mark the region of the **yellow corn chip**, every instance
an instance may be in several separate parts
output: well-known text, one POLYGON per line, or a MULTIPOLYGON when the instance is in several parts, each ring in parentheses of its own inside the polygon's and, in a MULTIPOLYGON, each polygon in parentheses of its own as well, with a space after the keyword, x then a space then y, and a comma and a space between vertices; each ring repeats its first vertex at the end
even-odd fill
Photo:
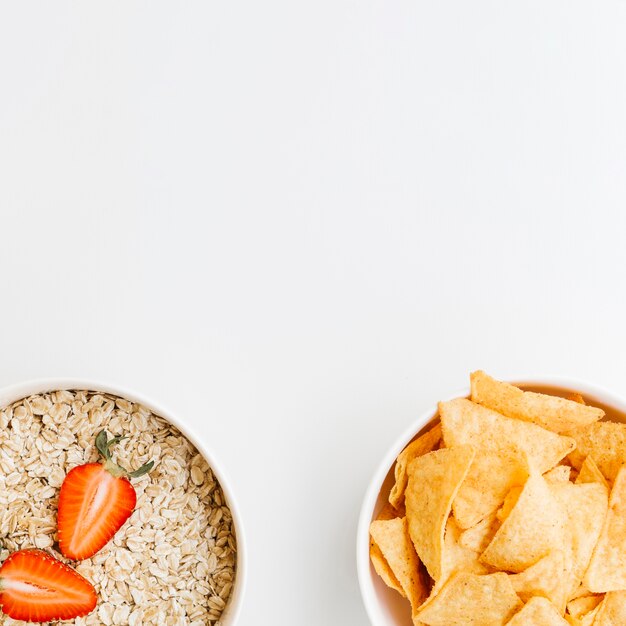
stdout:
POLYGON ((529 477, 515 505, 496 533, 493 539, 481 557, 484 562, 498 569, 518 573, 528 568, 551 551, 557 549, 563 550, 565 539, 565 516, 561 506, 551 493, 549 486, 541 475, 534 474, 529 477))
POLYGON ((626 624, 626 591, 608 592, 599 607, 593 626, 620 626, 626 624))
POLYGON ((432 626, 504 626, 521 607, 521 602, 511 586, 507 575, 501 572, 485 575, 479 575, 461 572, 452 576, 436 595, 432 595, 417 614, 417 623, 432 626))
POLYGON ((523 489, 523 486, 514 486, 510 491, 505 498, 501 508, 497 511, 496 516, 499 522, 502 523, 509 515, 511 511, 517 502, 521 493, 523 489))
POLYGON ((380 549, 373 539, 370 539, 370 559, 375 570, 386 585, 399 593, 406 598, 406 594, 390 567, 380 549))
POLYGON ((558 465, 543 475, 547 482, 568 482, 570 479, 571 467, 566 465, 558 465))
POLYGON ((459 539, 459 543, 461 546, 479 553, 483 552, 492 540, 495 533, 499 527, 500 523, 495 514, 491 514, 472 527, 462 532, 459 539))
POLYGON ((585 596, 593 595, 589 590, 588 588, 581 584, 578 587, 571 595, 569 599, 570 600, 585 596))
POLYGON ((406 518, 397 519, 375 521, 370 524, 370 535, 380 550, 396 579, 400 584, 405 596, 410 602, 414 614, 428 596, 427 582, 421 574, 420 563, 408 533, 406 518))
MULTIPOLYGON (((612 489, 609 501, 609 508, 600 537, 596 545, 583 582, 592 592, 597 593, 612 591, 618 591, 626 589, 626 467, 619 470, 612 489)), ((599 483, 590 483, 587 485, 599 485, 599 483)))
POLYGON ((535 597, 530 599, 526 605, 508 622, 508 626, 568 626, 568 622, 564 619, 552 603, 544 597, 535 597))
POLYGON ((605 412, 598 408, 588 406, 564 398, 531 392, 525 392, 514 386, 494 379, 481 371, 470 374, 471 386, 471 400, 501 413, 506 416, 533 423, 557 433, 561 433, 594 423, 601 419, 605 412))
POLYGON ((560 614, 564 613, 569 583, 569 572, 562 550, 554 550, 523 572, 509 576, 513 588, 523 601, 527 601, 534 596, 541 596, 547 598, 558 610, 560 614))
POLYGON ((622 465, 626 462, 626 424, 605 421, 596 423, 584 428, 573 430, 567 434, 576 441, 576 449, 570 454, 569 459, 577 469, 581 469, 586 457, 592 456, 600 471, 607 480, 613 481, 622 465))
POLYGON ((599 469, 592 456, 587 456, 580 469, 579 475, 576 479, 576 483, 592 483, 597 482, 603 484, 608 490, 609 484, 599 469))
POLYGON ((467 400, 462 398, 447 402, 440 403, 439 407, 445 445, 450 446, 470 444, 477 449, 476 459, 453 504, 455 517, 462 528, 469 528, 496 510, 512 487, 525 482, 530 467, 542 473, 548 471, 573 449, 574 441, 532 424, 509 418, 467 400))
POLYGON ((403 508, 399 510, 393 507, 388 501, 378 513, 376 517, 377 520, 388 520, 393 519, 399 517, 404 517, 405 515, 403 508))
POLYGON ((554 483, 549 485, 550 490, 565 512, 567 533, 565 539, 564 549, 571 573, 570 585, 566 597, 571 596, 577 589, 588 567, 595 546, 599 539, 608 510, 608 490, 599 483, 590 483, 574 484, 569 483, 554 483))
POLYGON ((460 571, 468 573, 483 574, 490 573, 489 568, 479 561, 480 553, 470 549, 460 544, 461 530, 455 521, 451 516, 447 522, 444 541, 442 564, 442 573, 431 593, 435 594, 448 579, 452 575, 460 571))
POLYGON ((426 433, 406 446, 402 452, 398 455, 394 469, 395 479, 395 483, 392 488, 389 497, 389 501, 391 505, 397 508, 403 505, 404 495, 407 483, 407 468, 411 461, 431 451, 435 450, 441 438, 441 425, 437 424, 426 433))
POLYGON ((432 578, 436 581, 442 577, 442 558, 445 528, 453 500, 468 471, 475 454, 474 449, 470 446, 457 446, 431 452, 412 461, 408 468, 408 482, 405 495, 405 501, 410 535, 419 556, 432 578))
POLYGON ((576 392, 572 392, 572 393, 567 394, 566 398, 574 402, 584 405, 586 404, 586 402, 581 394, 576 392))
POLYGON ((587 614, 597 607, 603 599, 605 597, 601 595, 588 595, 572 600, 567 603, 567 612, 574 617, 578 619, 582 619, 587 614))

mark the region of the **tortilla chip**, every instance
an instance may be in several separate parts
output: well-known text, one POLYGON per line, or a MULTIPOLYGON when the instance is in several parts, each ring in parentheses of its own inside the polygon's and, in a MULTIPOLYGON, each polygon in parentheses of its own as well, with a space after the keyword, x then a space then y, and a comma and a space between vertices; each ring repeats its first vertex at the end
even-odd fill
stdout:
POLYGON ((519 573, 533 565, 552 550, 563 549, 565 542, 565 515, 559 503, 552 494, 548 484, 541 475, 533 474, 528 479, 515 505, 496 533, 492 541, 482 555, 482 561, 498 569, 519 573))
POLYGON ((597 607, 603 599, 605 597, 601 595, 588 595, 572 600, 567 603, 567 612, 574 617, 578 619, 582 619, 587 614, 597 607))
POLYGON ((622 465, 626 462, 626 424, 606 421, 593 424, 585 428, 574 430, 568 433, 576 442, 576 449, 569 456, 571 462, 577 469, 581 469, 586 457, 592 456, 600 471, 607 480, 613 481, 622 465))
POLYGON ((376 572, 387 586, 393 589, 399 593, 406 598, 406 594, 390 567, 380 549, 373 539, 370 539, 370 559, 376 572))
POLYGON ((389 503, 387 502, 379 512, 376 516, 376 520, 387 520, 394 519, 400 517, 405 517, 405 513, 403 508, 399 510, 394 507, 389 503))
POLYGON ((396 579, 400 584, 406 598, 410 601, 414 614, 428 596, 428 581, 422 576, 419 560, 409 536, 406 518, 397 518, 390 520, 373 521, 370 526, 370 534, 373 540, 380 550, 396 579))
POLYGON ((558 465, 543 475, 547 482, 569 482, 570 478, 571 471, 572 467, 565 465, 558 465))
POLYGON ((567 597, 571 596, 577 589, 589 565, 594 548, 599 539, 608 510, 608 491, 604 486, 598 483, 585 483, 581 484, 563 483, 555 483, 550 485, 550 490, 565 512, 567 533, 564 548, 572 575, 567 597))
POLYGON ((501 523, 507 518, 517 502, 523 490, 523 485, 521 486, 516 486, 512 488, 505 498, 501 508, 497 511, 496 516, 499 522, 501 523))
POLYGON ((568 626, 568 622, 564 619, 552 603, 544 597, 535 597, 530 599, 526 605, 508 622, 508 626, 568 626))
MULTIPOLYGON (((592 592, 597 593, 612 591, 618 591, 626 589, 626 466, 618 471, 609 501, 609 508, 600 537, 596 545, 583 582, 592 592)), ((599 483, 590 483, 586 485, 599 485, 599 483)))
POLYGON ((587 456, 580 469, 579 475, 576 479, 576 483, 592 483, 597 482, 603 484, 608 490, 609 484, 599 469, 592 456, 587 456))
POLYGON ((475 452, 471 446, 457 446, 431 452, 412 461, 408 469, 408 482, 405 495, 405 501, 410 535, 419 556, 432 578, 436 581, 442 577, 442 557, 444 541, 444 533, 453 500, 474 458, 475 452))
POLYGON ((490 543, 500 525, 500 523, 495 514, 491 514, 472 527, 462 532, 459 538, 459 543, 461 546, 479 553, 482 553, 490 543))
POLYGON ((406 446, 402 452, 398 455, 394 469, 395 483, 392 488, 389 497, 389 502, 396 508, 402 506, 404 499, 404 495, 407 483, 407 468, 411 461, 429 452, 435 450, 441 439, 441 425, 438 423, 426 433, 406 446))
POLYGON ((586 401, 585 401, 583 396, 579 393, 573 392, 568 394, 567 394, 566 398, 571 401, 579 403, 579 404, 586 405, 586 401))
POLYGON ((439 588, 455 573, 462 571, 467 573, 486 574, 492 572, 489 568, 479 561, 480 552, 469 549, 460 543, 461 530, 458 525, 451 516, 447 522, 444 540, 443 556, 442 561, 442 573, 431 593, 434 594, 438 592, 439 588))
POLYGON ((477 371, 470 374, 471 386, 471 400, 509 417, 533 423, 557 433, 561 433, 591 424, 601 419, 605 412, 598 408, 588 406, 568 399, 532 392, 525 392, 515 386, 495 380, 482 371, 477 371))
POLYGON ((598 610, 593 626, 614 626, 626 624, 626 591, 620 591, 616 592, 611 592, 607 593, 598 610))
POLYGON ((585 596, 592 595, 593 595, 586 586, 585 586, 581 584, 571 595, 569 599, 570 600, 585 596))
POLYGON ((497 510, 507 492, 514 486, 525 482, 530 468, 542 473, 548 471, 573 449, 574 442, 532 424, 509 418, 461 398, 439 404, 444 441, 447 446, 472 445, 477 449, 476 459, 453 504, 454 514, 461 527, 466 529, 497 510))
POLYGON ((464 530, 470 528, 489 515, 499 507, 508 492, 516 485, 523 485, 528 477, 528 464, 513 456, 507 456, 502 453, 484 452, 476 456, 464 481, 453 503, 453 511, 455 519, 464 530))
POLYGON ((453 575, 437 594, 430 597, 416 616, 417 623, 432 626, 503 626, 522 606, 510 583, 507 575, 501 572, 485 575, 480 575, 462 572, 453 575))
POLYGON ((439 403, 443 436, 446 446, 471 445, 475 447, 478 454, 486 452, 503 453, 508 456, 514 454, 525 461, 527 458, 531 469, 543 473, 553 468, 557 463, 574 449, 575 443, 571 438, 558 435, 536 425, 507 417, 463 398, 459 398, 448 402, 439 403))
POLYGON ((548 599, 558 610, 561 615, 564 611, 567 599, 569 572, 563 552, 559 550, 554 550, 524 571, 518 574, 510 575, 510 580, 514 589, 523 601, 527 602, 534 596, 541 596, 548 599))

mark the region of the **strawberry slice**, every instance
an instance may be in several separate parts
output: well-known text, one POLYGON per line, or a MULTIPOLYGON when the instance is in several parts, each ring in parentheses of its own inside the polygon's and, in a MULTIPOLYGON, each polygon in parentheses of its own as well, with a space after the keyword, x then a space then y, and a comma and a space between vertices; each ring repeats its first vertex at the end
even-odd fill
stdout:
POLYGON ((65 620, 87 615, 95 608, 97 600, 96 592, 91 583, 69 567, 42 550, 28 549, 13 553, 4 562, 0 568, 0 605, 3 613, 13 619, 34 622, 46 622, 54 620, 65 620))
POLYGON ((58 508, 58 539, 61 552, 65 557, 75 560, 81 560, 91 557, 109 542, 133 512, 136 504, 136 493, 129 478, 138 477, 150 471, 154 464, 153 460, 134 472, 130 472, 116 465, 111 458, 110 447, 118 442, 124 437, 115 437, 109 440, 106 431, 101 431, 96 438, 96 447, 104 458, 104 463, 91 463, 76 467, 68 473, 61 487, 58 508))

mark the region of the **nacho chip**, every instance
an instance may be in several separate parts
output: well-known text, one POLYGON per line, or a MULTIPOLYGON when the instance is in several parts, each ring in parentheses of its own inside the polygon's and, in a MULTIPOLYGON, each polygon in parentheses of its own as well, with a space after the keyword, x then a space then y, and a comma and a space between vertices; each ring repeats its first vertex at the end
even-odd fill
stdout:
POLYGON ((532 392, 525 392, 515 386, 495 380, 480 370, 470 375, 471 385, 471 400, 509 417, 533 423, 557 433, 561 433, 591 424, 601 419, 605 412, 598 408, 587 406, 568 399, 532 392))
POLYGON ((453 504, 455 517, 463 529, 469 528, 496 510, 512 487, 524 483, 531 467, 542 473, 554 467, 574 446, 574 442, 532 424, 509 418, 462 398, 448 402, 440 403, 439 407, 445 444, 449 446, 470 444, 477 449, 476 459, 453 504))
POLYGON ((497 511, 496 516, 499 522, 501 523, 507 518, 517 502, 523 490, 523 485, 513 487, 506 496, 504 500, 501 508, 497 511))
POLYGON ((417 622, 431 626, 503 626, 522 606, 521 602, 511 586, 507 575, 501 572, 487 575, 478 575, 464 572, 453 575, 437 594, 428 599, 416 616, 417 622))
POLYGON ((394 469, 395 479, 395 483, 392 488, 389 497, 389 502, 396 508, 402 506, 404 501, 404 495, 407 483, 407 468, 411 461, 431 451, 435 450, 441 438, 441 425, 438 423, 426 433, 406 446, 402 452, 398 455, 394 469))
POLYGON ((491 514, 472 527, 462 532, 459 538, 459 544, 463 547, 476 552, 482 553, 490 543, 500 525, 500 523, 495 514, 491 514))
POLYGON ((576 392, 572 392, 572 393, 567 394, 566 398, 571 401, 576 402, 583 405, 586 405, 586 402, 581 394, 576 392))
POLYGON ((447 522, 444 540, 443 556, 442 561, 442 573, 440 578, 435 585, 431 593, 434 594, 438 592, 439 588, 455 573, 462 571, 467 573, 484 574, 492 572, 487 566, 479 561, 480 553, 470 549, 460 544, 461 529, 455 521, 453 517, 450 517, 447 522))
POLYGON ((537 425, 506 417, 496 412, 463 398, 459 398, 448 402, 439 403, 443 436, 446 446, 471 445, 475 447, 478 454, 486 452, 503 453, 508 456, 513 453, 529 463, 531 469, 543 473, 553 468, 557 463, 574 449, 575 442, 570 438, 555 434, 537 425))
POLYGON ((498 569, 519 573, 533 565, 552 550, 563 549, 565 541, 565 516, 561 506, 552 494, 548 484, 541 475, 535 474, 529 477, 515 505, 496 533, 492 541, 482 555, 482 561, 498 569))
POLYGON ((509 576, 513 588, 523 601, 527 602, 534 596, 541 596, 548 599, 558 610, 560 614, 564 613, 567 598, 569 573, 563 552, 559 550, 554 550, 523 572, 509 576))
POLYGON ((568 626, 568 622, 564 619, 552 603, 544 597, 535 597, 530 599, 526 605, 508 622, 508 626, 568 626))
POLYGON ((436 581, 442 577, 442 557, 444 541, 444 533, 453 500, 474 458, 475 452, 471 446, 457 446, 431 452, 412 461, 408 469, 408 482, 405 495, 405 501, 410 535, 419 556, 432 578, 436 581))
POLYGON ((579 475, 576 479, 576 483, 592 483, 597 482, 609 489, 609 484, 599 469, 592 456, 587 456, 580 469, 579 475))
POLYGON ((582 584, 578 586, 578 587, 571 595, 569 599, 570 600, 585 596, 593 595, 591 591, 585 586, 582 584))
MULTIPOLYGON (((586 573, 583 582, 592 592, 597 593, 622 590, 626 589, 626 466, 618 471, 609 501, 609 507, 601 534, 594 551, 586 573)), ((586 485, 599 485, 599 483, 590 483, 586 485)))
POLYGON ((403 589, 385 558, 382 552, 373 539, 370 539, 370 559, 376 572, 387 586, 393 589, 399 593, 406 598, 406 594, 403 589))
POLYGON ((571 462, 577 469, 581 469, 586 457, 592 456, 600 471, 607 480, 613 481, 622 465, 626 462, 626 424, 605 421, 593 424, 585 428, 574 430, 568 433, 576 442, 576 449, 569 456, 571 462))
POLYGON ((547 482, 569 482, 572 467, 566 465, 558 465, 543 475, 547 482))
POLYGON ((616 626, 626 624, 626 591, 608 592, 598 609, 598 612, 592 626, 616 626))
POLYGON ((405 517, 405 512, 401 509, 400 511, 387 502, 383 507, 378 513, 376 517, 377 520, 387 520, 394 519, 400 517, 405 517))
POLYGON ((567 603, 567 612, 574 617, 578 619, 582 619, 587 614, 597 607, 603 599, 605 597, 601 595, 588 595, 572 600, 567 603))
POLYGON ((563 483, 555 483, 548 486, 565 513, 567 533, 564 548, 572 576, 567 596, 570 597, 578 587, 587 569, 595 546, 599 539, 608 510, 608 490, 599 483, 585 483, 581 484, 563 483))
POLYGON ((489 515, 499 507, 508 492, 516 485, 523 485, 528 477, 528 463, 517 458, 500 453, 484 452, 476 456, 464 481, 453 503, 453 511, 455 519, 464 530, 470 528, 489 515))
POLYGON ((409 536, 406 518, 398 519, 375 521, 370 524, 370 536, 380 550, 395 578, 399 583, 404 593, 402 593, 411 603, 413 614, 417 611, 428 595, 428 581, 422 576, 419 560, 409 536))

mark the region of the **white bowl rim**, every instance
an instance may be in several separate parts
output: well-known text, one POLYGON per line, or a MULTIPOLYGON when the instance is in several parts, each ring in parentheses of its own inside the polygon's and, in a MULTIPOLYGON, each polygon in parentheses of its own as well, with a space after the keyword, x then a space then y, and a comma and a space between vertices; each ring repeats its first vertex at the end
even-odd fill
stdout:
MULTIPOLYGON (((389 622, 383 613, 374 589, 371 573, 369 553, 369 529, 375 505, 383 482, 396 458, 409 441, 413 439, 437 413, 437 402, 418 417, 396 440, 377 467, 367 487, 360 513, 356 536, 356 562, 359 585, 362 599, 371 624, 375 626, 389 626, 389 622)), ((569 377, 539 376, 510 376, 500 379, 526 386, 549 386, 575 390, 584 395, 592 396, 606 404, 626 413, 626 399, 601 386, 569 377)), ((439 401, 445 401, 460 397, 467 397, 470 393, 469 387, 464 387, 456 393, 449 395, 439 401)))
POLYGON ((237 562, 232 592, 221 620, 224 626, 235 626, 241 613, 247 580, 247 558, 245 533, 239 508, 229 481, 215 455, 196 433, 172 411, 161 404, 121 385, 88 378, 62 377, 33 379, 5 386, 0 389, 0 409, 22 398, 41 393, 58 390, 79 390, 100 391, 121 397, 144 406, 176 427, 198 450, 206 460, 219 483, 225 496, 233 518, 237 543, 237 562))

